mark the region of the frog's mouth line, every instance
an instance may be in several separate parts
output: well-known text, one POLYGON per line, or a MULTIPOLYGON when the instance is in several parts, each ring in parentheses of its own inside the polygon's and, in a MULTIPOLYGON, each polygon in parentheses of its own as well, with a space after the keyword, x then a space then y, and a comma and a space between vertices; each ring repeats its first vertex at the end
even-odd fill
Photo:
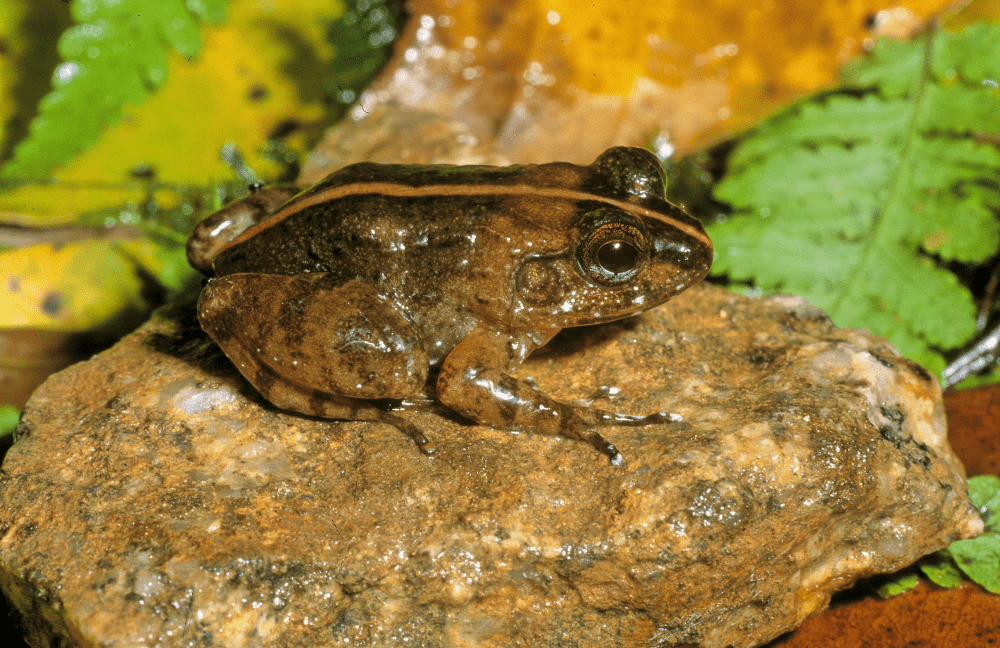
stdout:
POLYGON ((565 199, 576 202, 588 201, 608 204, 627 212, 663 222, 707 246, 711 246, 711 241, 697 221, 666 201, 663 202, 677 210, 679 217, 664 214, 631 202, 604 197, 583 191, 570 189, 537 187, 526 185, 494 186, 458 185, 432 185, 417 187, 383 182, 373 183, 354 183, 331 188, 299 199, 276 212, 271 216, 242 233, 220 249, 219 253, 250 238, 307 208, 347 196, 377 194, 398 197, 462 196, 540 196, 565 199))

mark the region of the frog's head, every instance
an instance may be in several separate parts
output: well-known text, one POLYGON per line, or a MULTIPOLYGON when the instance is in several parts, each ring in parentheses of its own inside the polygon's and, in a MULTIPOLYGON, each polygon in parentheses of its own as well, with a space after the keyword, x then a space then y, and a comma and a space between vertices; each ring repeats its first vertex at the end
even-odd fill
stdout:
POLYGON ((700 222, 665 200, 665 181, 663 167, 655 155, 642 149, 618 147, 607 151, 586 169, 577 208, 571 218, 569 243, 559 254, 543 255, 526 259, 517 272, 516 282, 522 316, 535 321, 544 320, 555 326, 575 326, 619 319, 645 310, 664 302, 703 279, 710 269, 713 254, 712 245, 700 222))

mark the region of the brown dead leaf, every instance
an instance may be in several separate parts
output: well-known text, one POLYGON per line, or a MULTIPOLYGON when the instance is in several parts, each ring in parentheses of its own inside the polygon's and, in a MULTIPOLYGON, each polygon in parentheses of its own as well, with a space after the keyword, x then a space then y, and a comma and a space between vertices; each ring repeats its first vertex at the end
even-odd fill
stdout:
POLYGON ((882 600, 874 597, 844 605, 832 607, 820 616, 808 620, 797 630, 769 644, 769 648, 910 648, 917 646, 932 648, 979 648, 1000 643, 1000 599, 969 583, 953 590, 943 590, 922 582, 918 587, 892 599, 882 600))
POLYGON ((474 3, 445 0, 414 0, 408 5, 412 19, 397 45, 395 58, 354 108, 354 118, 361 119, 379 103, 392 102, 466 122, 482 141, 494 141, 498 153, 518 162, 564 160, 585 163, 610 144, 639 144, 657 138, 666 151, 691 152, 714 139, 749 126, 791 99, 832 83, 839 65, 871 43, 875 31, 907 34, 919 28, 927 16, 951 4, 940 0, 907 0, 895 3, 872 0, 826 0, 822 2, 748 2, 741 0, 710 0, 703 2, 625 0, 579 3, 568 0, 480 0, 474 3))
POLYGON ((965 467, 968 475, 1000 475, 1000 384, 967 390, 947 393, 945 399, 949 430, 949 441, 965 467))
POLYGON ((35 388, 43 382, 47 376, 72 364, 86 359, 96 352, 110 345, 114 340, 114 335, 103 333, 43 330, 26 328, 16 329, 0 328, 0 405, 12 405, 21 410, 35 388))

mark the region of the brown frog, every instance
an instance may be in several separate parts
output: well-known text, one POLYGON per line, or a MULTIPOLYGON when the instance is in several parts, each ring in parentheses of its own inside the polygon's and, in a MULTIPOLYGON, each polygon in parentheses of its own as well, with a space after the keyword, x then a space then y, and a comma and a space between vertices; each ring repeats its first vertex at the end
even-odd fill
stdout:
POLYGON ((562 328, 617 320, 654 307, 701 280, 709 272, 713 248, 700 223, 664 199, 664 171, 657 157, 643 149, 618 147, 608 150, 589 166, 558 163, 504 167, 355 164, 341 169, 305 191, 283 188, 257 191, 206 219, 188 242, 192 265, 216 274, 203 289, 198 306, 199 322, 246 378, 268 401, 281 408, 325 418, 384 421, 409 434, 428 455, 435 449, 422 432, 404 418, 385 410, 384 401, 418 395, 432 368, 438 368, 437 397, 449 407, 480 424, 518 428, 585 441, 619 464, 622 454, 597 431, 604 425, 643 425, 667 420, 663 413, 640 416, 616 414, 557 401, 509 374, 534 350, 548 342, 562 328))

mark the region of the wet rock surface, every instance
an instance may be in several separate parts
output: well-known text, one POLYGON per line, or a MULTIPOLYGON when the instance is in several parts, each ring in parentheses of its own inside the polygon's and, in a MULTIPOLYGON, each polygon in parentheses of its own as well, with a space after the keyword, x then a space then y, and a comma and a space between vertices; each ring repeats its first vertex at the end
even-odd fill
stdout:
POLYGON ((963 470, 947 444, 940 393, 932 377, 865 332, 834 328, 822 313, 795 297, 745 298, 700 285, 663 307, 630 320, 563 332, 520 370, 551 395, 571 401, 597 394, 596 407, 630 413, 669 411, 679 421, 645 428, 607 428, 606 435, 626 456, 619 468, 581 442, 475 426, 427 400, 403 413, 434 439, 439 455, 429 459, 392 426, 367 422, 334 422, 288 414, 263 403, 197 326, 191 306, 168 309, 110 350, 52 377, 34 396, 0 474, 0 585, 28 620, 33 645, 114 646, 750 646, 765 642, 825 608, 832 593, 867 575, 895 570, 957 538, 978 534, 982 524, 966 497, 963 470))

